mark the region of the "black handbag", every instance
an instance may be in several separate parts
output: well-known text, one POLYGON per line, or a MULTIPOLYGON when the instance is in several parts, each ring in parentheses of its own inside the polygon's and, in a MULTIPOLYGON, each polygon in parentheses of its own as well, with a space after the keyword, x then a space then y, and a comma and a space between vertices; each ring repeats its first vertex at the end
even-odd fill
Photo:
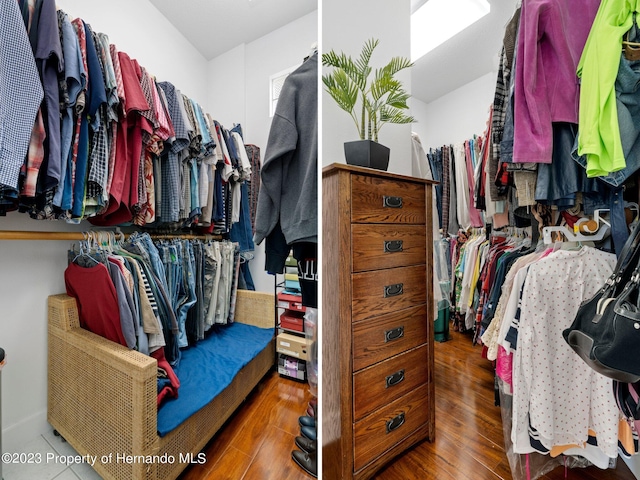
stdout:
POLYGON ((640 381, 640 230, 637 225, 631 233, 624 246, 613 273, 602 288, 590 299, 581 305, 571 326, 563 331, 563 337, 572 349, 592 368, 603 375, 625 383, 634 383, 640 381))

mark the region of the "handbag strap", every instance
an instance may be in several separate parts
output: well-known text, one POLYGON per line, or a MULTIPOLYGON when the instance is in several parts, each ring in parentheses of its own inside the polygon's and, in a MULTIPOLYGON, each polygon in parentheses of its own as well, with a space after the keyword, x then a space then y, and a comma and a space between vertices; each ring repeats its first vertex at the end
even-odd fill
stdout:
MULTIPOLYGON (((640 243, 640 222, 635 225, 632 231, 627 239, 619 256, 614 270, 610 278, 606 282, 602 290, 606 290, 608 286, 616 285, 622 278, 622 273, 626 268, 629 261, 633 258, 640 243)), ((634 269, 637 273, 638 268, 634 269)))

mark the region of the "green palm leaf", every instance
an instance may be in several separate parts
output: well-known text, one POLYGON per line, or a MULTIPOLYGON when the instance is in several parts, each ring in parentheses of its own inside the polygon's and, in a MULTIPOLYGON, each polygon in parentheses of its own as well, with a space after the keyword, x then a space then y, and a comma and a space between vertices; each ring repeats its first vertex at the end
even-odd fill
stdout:
POLYGON ((375 78, 371 85, 370 90, 371 95, 375 102, 381 99, 384 95, 402 88, 401 82, 384 72, 384 70, 376 70, 375 78))
POLYGON ((393 57, 389 63, 382 69, 391 76, 393 76, 402 70, 413 66, 413 63, 409 59, 401 57, 393 57))
POLYGON ((344 70, 337 70, 331 74, 323 75, 323 82, 328 92, 340 107, 351 114, 357 101, 358 93, 357 85, 351 80, 344 70))
POLYGON ((380 122, 385 123, 406 124, 415 122, 414 117, 406 115, 399 109, 393 107, 385 106, 380 107, 380 122))
POLYGON ((398 90, 391 92, 387 98, 386 103, 389 106, 401 109, 408 109, 407 101, 411 96, 402 89, 398 89, 398 90))
POLYGON ((331 66, 337 69, 343 70, 353 82, 360 86, 366 83, 366 76, 364 79, 361 73, 351 58, 342 53, 338 54, 332 51, 322 55, 323 63, 324 66, 331 66))

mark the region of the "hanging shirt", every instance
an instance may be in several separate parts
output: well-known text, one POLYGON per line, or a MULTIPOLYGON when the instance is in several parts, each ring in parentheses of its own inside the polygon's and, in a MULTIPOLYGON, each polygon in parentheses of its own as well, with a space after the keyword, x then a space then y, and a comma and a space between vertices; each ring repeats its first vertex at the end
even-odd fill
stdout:
POLYGON ((605 176, 609 173, 623 169, 626 165, 623 153, 617 114, 615 82, 618 73, 621 51, 621 40, 632 24, 632 14, 640 9, 640 0, 607 0, 602 2, 598 11, 577 68, 577 74, 581 79, 578 148, 578 154, 587 156, 587 177, 605 176))
MULTIPOLYGON (((522 3, 515 72, 514 111, 514 143, 513 162, 552 163, 552 122, 578 122, 578 83, 575 72, 601 0, 530 0, 522 3)), ((589 101, 597 102, 594 96, 589 101)))
POLYGON ((157 85, 164 91, 167 101, 168 110, 175 133, 175 139, 168 141, 169 145, 163 150, 161 165, 161 195, 160 218, 161 222, 177 222, 179 217, 180 171, 180 153, 189 146, 189 135, 186 122, 181 109, 181 95, 170 82, 161 82, 157 85))
POLYGON ((616 256, 587 246, 577 251, 559 250, 530 266, 523 290, 518 342, 514 360, 513 383, 514 390, 512 439, 515 453, 530 453, 529 424, 537 431, 541 443, 548 449, 558 445, 581 444, 587 441, 589 428, 597 432, 599 448, 612 459, 618 455, 618 410, 613 395, 612 380, 599 374, 586 365, 564 340, 561 332, 571 324, 582 302, 592 297, 612 273, 616 260, 616 256))
POLYGON ((120 313, 116 291, 106 266, 100 263, 87 269, 71 262, 65 271, 64 275, 67 294, 77 299, 79 318, 81 327, 124 346, 128 346, 123 334, 120 321, 120 313))
POLYGON ((60 177, 61 165, 60 134, 60 104, 58 74, 64 71, 64 61, 58 26, 58 20, 56 9, 55 0, 43 0, 37 26, 37 42, 35 50, 35 56, 44 89, 44 109, 43 113, 45 128, 47 133, 46 144, 46 154, 43 164, 45 170, 40 181, 43 191, 57 186, 60 177))
POLYGON ((104 80, 103 69, 99 55, 100 44, 95 42, 97 38, 88 24, 85 24, 85 32, 87 39, 87 61, 89 68, 89 77, 87 118, 90 123, 90 139, 91 145, 89 153, 87 179, 86 183, 83 214, 93 214, 104 206, 105 197, 104 192, 108 177, 109 145, 107 131, 108 124, 107 113, 107 92, 104 80))
POLYGON ((36 115, 44 94, 27 34, 16 0, 0 0, 0 184, 17 189, 19 172, 25 158, 36 115))
POLYGON ((110 121, 117 121, 118 117, 117 108, 120 102, 118 96, 117 87, 118 87, 116 75, 112 57, 110 53, 110 48, 109 39, 107 35, 103 33, 95 33, 96 40, 96 48, 99 54, 103 66, 103 70, 107 95, 108 110, 107 114, 110 121))
POLYGON ((125 114, 118 124, 115 165, 111 187, 109 205, 106 211, 100 215, 89 218, 90 222, 96 225, 115 225, 132 220, 131 206, 137 203, 139 172, 142 150, 142 129, 140 117, 140 113, 149 109, 140 84, 136 63, 124 52, 118 52, 119 62, 126 99, 123 105, 125 114))
POLYGON ((317 71, 318 55, 314 54, 285 79, 270 130, 265 159, 261 172, 262 181, 259 197, 256 219, 256 231, 254 240, 258 245, 275 230, 276 226, 279 222, 287 244, 306 241, 317 242, 317 71))
POLYGON ((468 229, 471 225, 471 220, 469 212, 470 198, 469 178, 467 174, 467 167, 466 162, 465 147, 462 142, 453 146, 453 150, 455 165, 455 177, 457 200, 457 219, 459 224, 462 229, 468 229))
POLYGON ((71 173, 70 160, 73 130, 74 125, 73 114, 77 104, 78 97, 85 86, 86 77, 78 40, 67 14, 60 12, 63 16, 61 22, 62 44, 65 61, 65 79, 69 101, 68 106, 61 111, 61 122, 60 133, 61 141, 60 146, 62 159, 59 186, 54 196, 53 204, 58 207, 62 207, 63 197, 67 175, 71 173))

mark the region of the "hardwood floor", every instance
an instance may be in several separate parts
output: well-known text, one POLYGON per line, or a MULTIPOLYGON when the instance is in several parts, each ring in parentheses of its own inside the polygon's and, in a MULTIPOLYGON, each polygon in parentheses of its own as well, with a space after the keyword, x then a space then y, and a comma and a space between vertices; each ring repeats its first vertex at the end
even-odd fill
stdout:
POLYGON ((203 465, 195 464, 187 468, 178 479, 182 480, 301 480, 310 478, 291 458, 291 451, 295 449, 294 439, 299 434, 298 418, 306 413, 307 404, 311 397, 308 384, 282 377, 274 371, 268 374, 229 421, 207 445, 203 451, 207 460, 203 465))
MULTIPOLYGON (((450 341, 435 344, 436 422, 436 442, 423 442, 392 462, 375 476, 376 480, 484 480, 513 479, 504 448, 504 437, 499 407, 494 406, 494 376, 491 363, 481 357, 481 346, 471 346, 471 337, 452 331, 450 341)), ((616 470, 601 470, 596 467, 568 469, 566 478, 564 468, 560 465, 540 478, 544 480, 576 479, 595 480, 636 480, 634 476, 619 457, 616 470)), ((516 476, 518 480, 526 478, 526 474, 516 476)), ((531 471, 535 472, 535 465, 532 460, 531 471)))
MULTIPOLYGON (((492 364, 481 357, 481 347, 472 347, 469 336, 453 332, 449 342, 435 344, 436 379, 436 442, 423 442, 392 462, 375 476, 376 480, 510 480, 512 476, 505 452, 500 409, 494 406, 492 364)), ((206 464, 190 466, 181 476, 179 480, 302 480, 311 478, 291 460, 295 436, 299 434, 298 417, 304 414, 310 397, 308 384, 284 378, 272 371, 261 383, 232 418, 204 449, 207 460, 206 464)), ((636 480, 625 463, 618 458, 617 468, 613 470, 601 470, 595 467, 569 469, 566 478, 573 480, 636 480)), ((540 478, 543 480, 560 480, 565 478, 564 468, 560 466, 540 478)), ((525 479, 526 475, 520 475, 517 480, 525 479)))

